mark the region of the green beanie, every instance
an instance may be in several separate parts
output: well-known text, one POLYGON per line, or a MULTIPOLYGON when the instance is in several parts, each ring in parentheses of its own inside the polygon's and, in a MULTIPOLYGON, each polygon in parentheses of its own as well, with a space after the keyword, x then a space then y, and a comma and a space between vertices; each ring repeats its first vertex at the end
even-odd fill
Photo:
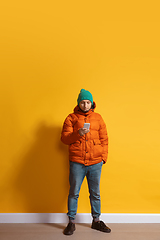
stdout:
POLYGON ((91 101, 92 105, 93 103, 93 99, 92 94, 88 91, 84 89, 81 89, 80 93, 79 93, 77 101, 77 102, 79 106, 79 103, 83 100, 87 100, 91 101))

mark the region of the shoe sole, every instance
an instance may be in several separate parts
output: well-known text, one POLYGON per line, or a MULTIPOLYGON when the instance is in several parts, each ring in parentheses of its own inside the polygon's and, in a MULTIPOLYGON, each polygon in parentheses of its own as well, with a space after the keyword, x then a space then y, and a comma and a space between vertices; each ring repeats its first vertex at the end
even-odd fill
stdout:
POLYGON ((63 232, 64 235, 72 235, 76 229, 74 229, 72 233, 68 234, 67 234, 63 232))
POLYGON ((105 231, 91 227, 92 229, 103 232, 108 233, 112 232, 110 231, 112 230, 105 231))

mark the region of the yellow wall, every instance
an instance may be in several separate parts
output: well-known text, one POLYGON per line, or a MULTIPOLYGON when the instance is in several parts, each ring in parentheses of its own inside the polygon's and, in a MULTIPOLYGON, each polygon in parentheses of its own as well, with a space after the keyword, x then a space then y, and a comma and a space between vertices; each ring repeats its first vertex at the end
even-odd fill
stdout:
MULTIPOLYGON (((97 110, 103 117, 107 126, 109 138, 109 152, 108 163, 103 166, 101 184, 102 213, 160 213, 160 81, 160 38, 159 29, 160 23, 158 2, 134 1, 104 1, 20 1, 2 1, 0 11, 0 69, 0 109, 1 113, 0 124, 1 128, 0 139, 0 212, 67 212, 68 176, 68 162, 67 147, 60 142, 60 134, 63 122, 66 117, 75 107, 78 94, 81 88, 91 91, 97 104, 97 110)), ((85 180, 80 193, 78 212, 90 212, 87 185, 85 180)))

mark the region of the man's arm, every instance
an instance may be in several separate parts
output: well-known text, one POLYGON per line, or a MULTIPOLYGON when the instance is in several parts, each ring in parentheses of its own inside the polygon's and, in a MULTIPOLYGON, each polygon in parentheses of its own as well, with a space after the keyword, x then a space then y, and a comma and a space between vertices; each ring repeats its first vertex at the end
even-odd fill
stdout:
POLYGON ((101 116, 100 122, 100 126, 99 135, 102 147, 103 147, 102 159, 104 163, 106 163, 108 155, 108 136, 105 122, 104 121, 101 116))
POLYGON ((75 133, 73 130, 73 120, 71 115, 67 115, 69 116, 65 119, 63 126, 61 134, 61 140, 63 143, 68 145, 73 143, 80 139, 81 137, 79 133, 79 131, 78 129, 75 133))

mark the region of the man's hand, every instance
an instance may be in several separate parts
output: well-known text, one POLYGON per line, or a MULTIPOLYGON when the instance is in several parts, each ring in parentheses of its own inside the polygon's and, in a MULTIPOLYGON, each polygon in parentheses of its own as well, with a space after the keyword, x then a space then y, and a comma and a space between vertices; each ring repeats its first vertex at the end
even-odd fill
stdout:
POLYGON ((80 136, 82 136, 87 133, 91 131, 90 130, 86 128, 80 128, 79 131, 80 136))

